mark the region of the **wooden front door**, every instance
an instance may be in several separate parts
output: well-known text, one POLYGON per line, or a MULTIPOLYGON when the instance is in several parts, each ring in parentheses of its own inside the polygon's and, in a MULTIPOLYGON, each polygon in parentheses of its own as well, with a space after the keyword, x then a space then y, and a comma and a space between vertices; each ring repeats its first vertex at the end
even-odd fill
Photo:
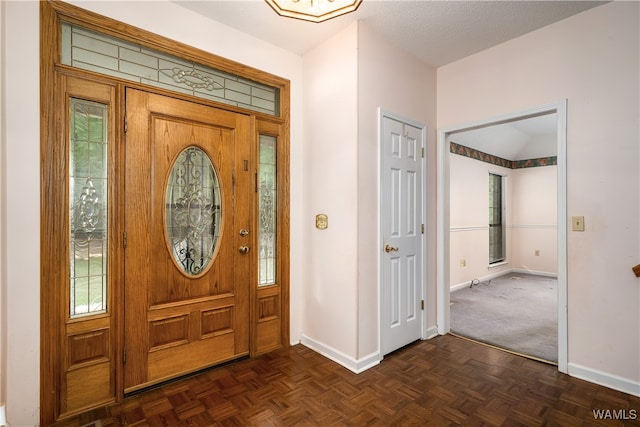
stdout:
POLYGON ((252 173, 250 120, 248 116, 142 91, 126 89, 125 193, 124 198, 126 245, 125 251, 124 388, 126 393, 210 366, 249 354, 249 303, 251 276, 250 237, 254 178, 252 173))

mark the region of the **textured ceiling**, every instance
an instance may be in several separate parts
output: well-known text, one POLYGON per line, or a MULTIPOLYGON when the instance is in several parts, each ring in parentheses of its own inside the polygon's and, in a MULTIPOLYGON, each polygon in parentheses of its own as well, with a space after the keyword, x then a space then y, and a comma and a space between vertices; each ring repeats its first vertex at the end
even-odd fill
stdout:
MULTIPOLYGON (((263 0, 236 0, 232 1, 214 0, 199 1, 187 0, 169 0, 176 4, 294 53, 302 55, 356 20, 361 20, 373 31, 434 67, 441 66, 486 49, 607 2, 599 1, 494 1, 364 0, 356 12, 321 23, 312 23, 278 16, 263 0)), ((556 155, 556 138, 555 119, 548 117, 535 120, 489 127, 455 135, 452 140, 488 153, 513 160, 556 155)))
POLYGON ((278 16, 263 0, 206 1, 175 0, 174 3, 290 51, 301 55, 356 20, 361 20, 372 30, 431 65, 437 67, 483 50, 604 3, 595 1, 452 1, 364 0, 356 12, 318 24, 278 16))

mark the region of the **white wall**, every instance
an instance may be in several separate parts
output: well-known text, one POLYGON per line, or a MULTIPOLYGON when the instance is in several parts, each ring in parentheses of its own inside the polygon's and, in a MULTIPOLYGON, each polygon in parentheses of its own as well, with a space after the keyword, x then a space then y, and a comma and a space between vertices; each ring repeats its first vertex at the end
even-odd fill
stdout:
POLYGON ((39 207, 40 190, 39 181, 39 35, 38 24, 39 6, 37 2, 5 2, 5 42, 4 59, 2 63, 4 76, 3 107, 4 130, 2 143, 4 152, 2 200, 4 212, 2 247, 5 271, 2 277, 2 287, 5 291, 3 326, 7 331, 5 339, 6 350, 5 371, 3 377, 6 389, 7 419, 13 426, 35 425, 39 419, 39 295, 40 290, 39 271, 40 212, 39 207))
POLYGON ((639 2, 611 2, 438 69, 438 126, 446 128, 568 99, 567 156, 568 215, 585 216, 586 232, 568 232, 568 352, 570 373, 640 395, 640 283, 630 269, 639 262, 640 233, 639 100, 639 2))
POLYGON ((512 179, 511 203, 512 213, 509 229, 511 236, 511 247, 510 254, 512 267, 517 270, 538 274, 553 276, 558 274, 557 227, 557 165, 517 169, 513 170, 512 179))
MULTIPOLYGON (((427 147, 427 193, 435 194, 435 70, 376 35, 361 22, 356 23, 304 55, 305 81, 305 135, 309 148, 306 153, 305 176, 309 224, 308 249, 305 265, 308 276, 305 282, 305 317, 303 323, 304 342, 355 370, 376 359, 379 352, 378 278, 379 266, 378 112, 380 108, 429 125, 427 147), (321 231, 312 228, 313 218, 318 213, 329 214, 329 229, 321 231)), ((435 258, 433 254, 427 264, 427 278, 429 288, 427 325, 435 328, 435 258)), ((435 231, 435 203, 426 203, 427 232, 435 231)), ((435 240, 430 240, 426 253, 435 254, 435 240)))
POLYGON ((510 252, 512 244, 511 232, 507 228, 506 255, 508 264, 503 264, 489 268, 488 264, 489 256, 489 236, 488 217, 489 207, 488 186, 488 173, 495 173, 506 177, 505 197, 506 203, 505 222, 507 226, 511 223, 512 210, 511 205, 513 187, 512 180, 514 170, 473 159, 468 157, 449 153, 450 177, 450 283, 452 288, 477 278, 484 280, 512 269, 510 252), (461 265, 461 260, 465 260, 465 265, 461 265))
POLYGON ((304 231, 307 244, 304 261, 305 271, 303 298, 303 338, 317 344, 313 347, 326 353, 335 352, 348 360, 355 360, 357 356, 357 226, 358 213, 357 150, 357 22, 304 55, 304 97, 305 141, 307 148, 304 159, 305 175, 305 192, 304 231), (320 231, 314 227, 314 217, 320 213, 328 215, 328 228, 320 231))
MULTIPOLYGON (((4 81, 1 105, 11 107, 2 109, 4 127, 2 136, 3 172, 2 203, 4 219, 1 244, 6 268, 1 277, 5 297, 1 311, 6 314, 1 328, 6 328, 6 366, 3 370, 3 384, 6 388, 7 417, 12 426, 36 425, 39 421, 39 290, 40 193, 39 180, 39 6, 37 1, 3 2, 5 13, 3 25, 6 47, 3 51, 2 72, 4 81)), ((148 2, 119 2, 116 8, 112 2, 80 2, 82 7, 173 39, 291 80, 291 338, 295 343, 299 340, 301 328, 300 291, 302 283, 302 255, 304 245, 302 229, 303 156, 302 119, 302 58, 193 13, 166 1, 148 2)))
POLYGON ((5 18, 5 2, 0 2, 0 202, 0 306, 0 403, 5 401, 6 389, 6 380, 5 376, 6 368, 6 347, 5 343, 7 331, 6 328, 6 285, 4 262, 5 255, 4 250, 4 237, 6 228, 4 219, 5 215, 6 199, 4 198, 5 190, 5 143, 5 117, 4 112, 6 108, 4 102, 5 82, 4 84, 5 66, 5 31, 6 27, 5 18))
POLYGON ((473 279, 487 280, 512 271, 519 271, 552 276, 557 275, 557 166, 551 166, 511 169, 498 166, 456 154, 450 154, 450 285, 452 289, 468 284, 473 279), (506 264, 489 267, 488 207, 488 173, 495 173, 506 177, 505 198, 506 264))
POLYGON ((378 351, 378 278, 379 270, 378 257, 381 252, 379 244, 378 205, 379 194, 378 183, 379 150, 378 145, 378 107, 391 112, 427 125, 426 157, 425 216, 426 253, 425 276, 427 284, 426 307, 427 313, 426 328, 434 328, 436 320, 435 240, 436 224, 435 216, 436 156, 436 73, 435 69, 391 44, 360 22, 359 30, 358 71, 358 132, 359 146, 358 169, 358 198, 359 214, 358 219, 359 263, 358 267, 359 293, 358 297, 359 325, 359 357, 378 351))

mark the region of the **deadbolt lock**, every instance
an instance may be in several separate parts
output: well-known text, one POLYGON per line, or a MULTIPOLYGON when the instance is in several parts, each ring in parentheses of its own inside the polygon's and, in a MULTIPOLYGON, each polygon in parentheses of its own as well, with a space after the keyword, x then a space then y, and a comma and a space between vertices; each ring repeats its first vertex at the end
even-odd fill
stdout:
POLYGON ((240 230, 239 233, 242 236, 246 236, 250 233, 245 229, 244 228, 240 230))

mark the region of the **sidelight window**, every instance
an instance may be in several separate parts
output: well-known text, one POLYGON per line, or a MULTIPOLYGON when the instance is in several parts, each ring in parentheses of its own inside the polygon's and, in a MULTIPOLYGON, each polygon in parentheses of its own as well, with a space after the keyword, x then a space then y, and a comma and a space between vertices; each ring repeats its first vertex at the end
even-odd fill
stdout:
POLYGON ((69 179, 70 221, 69 225, 70 259, 70 317, 106 312, 107 308, 107 278, 108 232, 107 228, 108 192, 107 150, 108 138, 107 131, 108 107, 103 104, 72 98, 70 102, 69 129, 69 179))
POLYGON ((259 135, 259 186, 258 190, 259 226, 258 244, 259 248, 258 256, 259 260, 258 276, 260 286, 276 284, 276 257, 277 229, 276 225, 277 211, 277 189, 276 156, 277 138, 269 135, 259 135))

